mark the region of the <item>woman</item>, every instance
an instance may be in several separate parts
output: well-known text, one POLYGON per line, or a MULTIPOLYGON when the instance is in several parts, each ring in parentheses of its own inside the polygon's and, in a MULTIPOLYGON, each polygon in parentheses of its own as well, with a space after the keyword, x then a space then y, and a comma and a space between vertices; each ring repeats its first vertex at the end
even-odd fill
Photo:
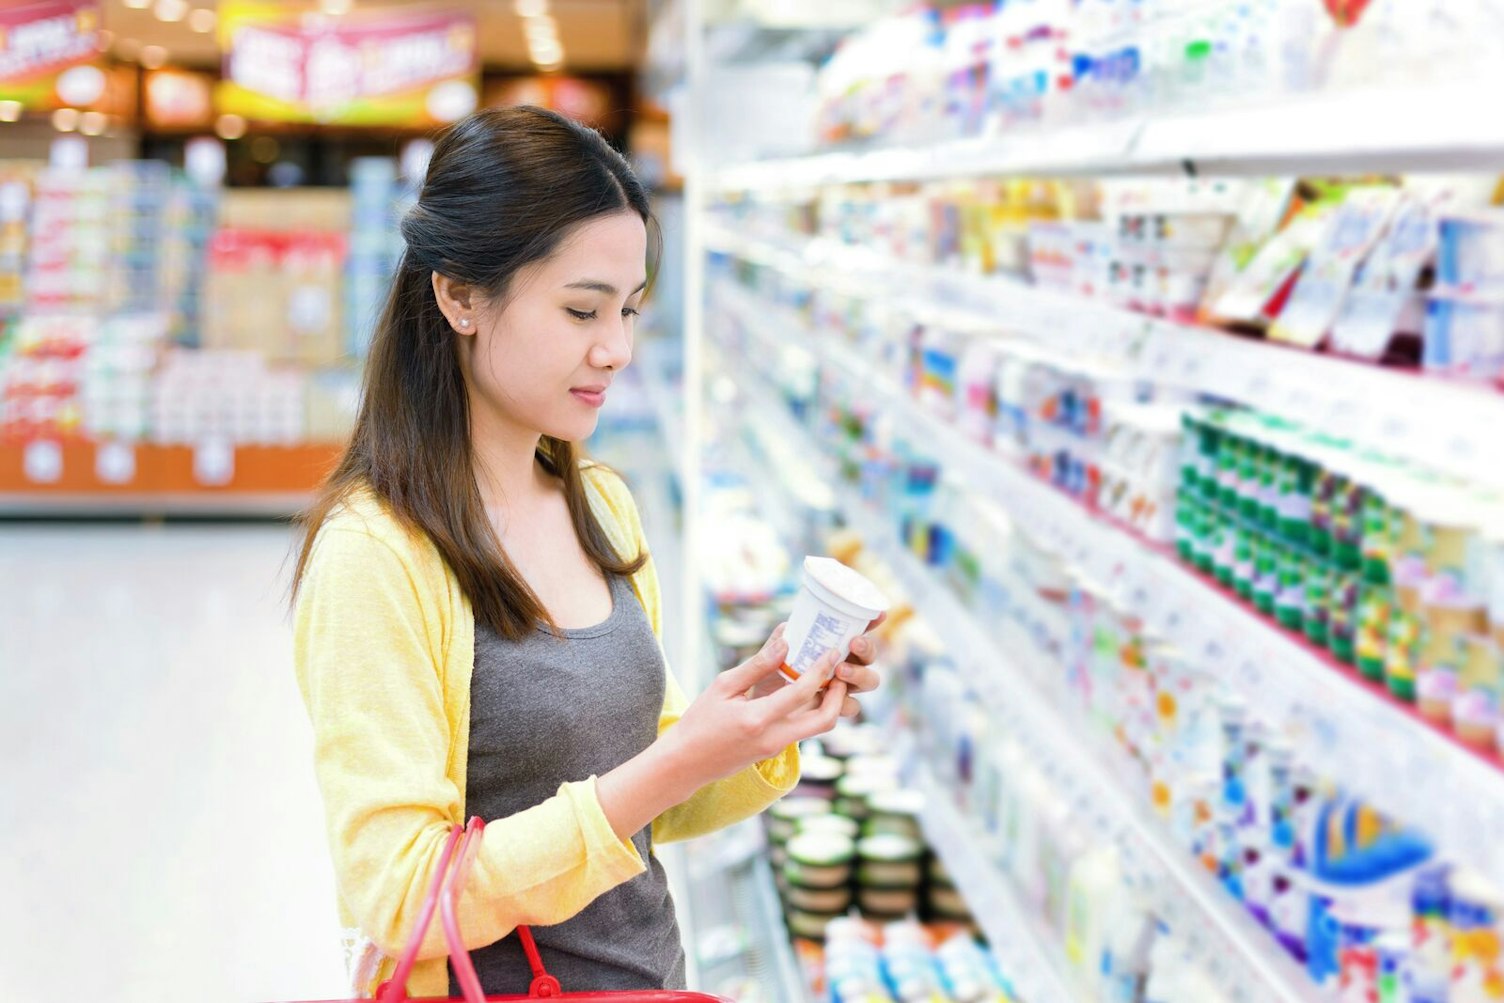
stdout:
MULTIPOLYGON (((848 694, 876 686, 873 639, 860 637, 847 664, 830 657, 798 684, 783 686, 775 673, 787 650, 778 630, 755 658, 725 673, 689 704, 662 661, 660 592, 633 500, 617 475, 580 459, 576 444, 592 433, 612 381, 631 361, 634 317, 646 286, 648 196, 623 159, 594 132, 544 110, 520 108, 479 112, 454 127, 437 143, 418 202, 401 224, 407 247, 372 342, 361 409, 351 443, 310 512, 294 579, 296 669, 310 715, 342 915, 350 933, 357 990, 367 991, 389 974, 413 927, 450 825, 475 814, 487 819, 482 848, 461 900, 460 921, 487 993, 526 992, 531 975, 512 929, 531 923, 546 964, 570 991, 683 987, 683 954, 662 868, 650 853, 653 842, 699 836, 757 813, 796 784, 799 741, 825 732, 857 706, 848 694)), ((453 994, 436 923, 409 987, 414 996, 453 994)))

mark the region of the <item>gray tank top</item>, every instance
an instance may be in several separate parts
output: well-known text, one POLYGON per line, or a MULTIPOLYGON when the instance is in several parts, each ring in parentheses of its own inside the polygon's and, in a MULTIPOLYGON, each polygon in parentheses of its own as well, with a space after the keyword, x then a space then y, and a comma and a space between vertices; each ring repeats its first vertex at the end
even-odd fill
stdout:
MULTIPOLYGON (((488 820, 510 816, 552 797, 562 783, 604 775, 653 743, 665 695, 665 664, 650 624, 627 579, 611 577, 613 611, 607 620, 593 627, 562 631, 562 638, 541 627, 519 642, 505 640, 478 622, 476 626, 466 791, 466 812, 488 820)), ((665 872, 651 852, 650 826, 631 839, 648 870, 600 896, 576 916, 556 926, 532 927, 544 964, 568 992, 684 988, 684 954, 665 872)), ((486 994, 527 994, 532 975, 518 939, 512 935, 471 954, 486 994)), ((451 972, 450 996, 461 995, 451 972)))

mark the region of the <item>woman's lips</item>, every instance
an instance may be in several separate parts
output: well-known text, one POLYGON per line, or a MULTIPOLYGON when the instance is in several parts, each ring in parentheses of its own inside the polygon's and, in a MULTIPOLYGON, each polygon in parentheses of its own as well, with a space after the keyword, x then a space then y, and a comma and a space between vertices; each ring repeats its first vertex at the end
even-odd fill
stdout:
POLYGON ((604 405, 606 397, 605 390, 595 390, 575 388, 570 391, 577 399, 594 408, 599 408, 604 405))

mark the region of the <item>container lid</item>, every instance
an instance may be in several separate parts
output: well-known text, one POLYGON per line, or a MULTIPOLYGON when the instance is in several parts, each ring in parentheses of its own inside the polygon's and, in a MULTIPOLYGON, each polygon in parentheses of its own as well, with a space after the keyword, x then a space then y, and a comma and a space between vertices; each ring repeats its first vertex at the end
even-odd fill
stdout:
POLYGON ((831 811, 831 803, 823 798, 803 797, 789 797, 776 802, 769 808, 769 813, 772 817, 784 820, 793 820, 814 815, 827 814, 831 811))
POLYGON ((821 587, 852 604, 877 613, 885 612, 890 606, 889 601, 877 587, 863 575, 832 558, 809 556, 804 561, 804 573, 821 587))
POLYGON ((922 791, 901 789, 876 793, 867 800, 873 814, 894 815, 909 817, 917 817, 923 809, 926 800, 922 791))
POLYGON ((860 829, 859 822, 846 816, 835 814, 809 816, 796 821, 796 834, 832 834, 841 835, 853 840, 857 839, 860 829))
POLYGON ((857 852, 862 860, 883 863, 897 863, 917 861, 923 852, 923 847, 919 842, 904 836, 893 834, 879 834, 862 839, 856 846, 857 852))
POLYGON ((873 772, 869 773, 857 773, 849 772, 836 783, 837 794, 842 797, 853 798, 862 798, 876 793, 889 791, 898 787, 900 783, 894 774, 873 772))
POLYGON ((855 843, 851 837, 833 832, 805 832, 791 838, 786 847, 789 860, 805 866, 835 866, 850 863, 855 851, 855 843))
POLYGON ((825 756, 810 756, 802 759, 800 765, 801 780, 816 783, 832 783, 839 779, 845 771, 845 766, 840 760, 825 756))
POLYGON ((900 766, 896 758, 886 755, 859 755, 847 760, 845 764, 845 774, 850 776, 896 778, 900 772, 900 766))
POLYGON ((884 747, 886 739, 877 730, 865 725, 851 725, 837 728, 823 737, 822 744, 827 755, 842 759, 849 759, 855 756, 875 754, 884 747))

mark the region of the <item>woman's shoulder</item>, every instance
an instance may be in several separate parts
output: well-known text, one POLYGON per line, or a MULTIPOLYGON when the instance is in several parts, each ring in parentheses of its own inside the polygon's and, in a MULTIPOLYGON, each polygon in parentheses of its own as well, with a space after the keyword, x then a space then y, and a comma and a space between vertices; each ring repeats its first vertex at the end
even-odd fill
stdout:
POLYGON ((589 459, 581 459, 580 464, 581 478, 588 487, 593 489, 593 501, 599 514, 608 518, 630 534, 634 534, 638 518, 637 507, 629 486, 623 476, 613 468, 589 459))
POLYGON ((410 567, 422 565, 437 555, 435 549, 423 534, 406 526, 379 495, 368 486, 360 486, 353 489, 330 510, 316 534, 315 554, 322 548, 389 551, 402 563, 410 567))

